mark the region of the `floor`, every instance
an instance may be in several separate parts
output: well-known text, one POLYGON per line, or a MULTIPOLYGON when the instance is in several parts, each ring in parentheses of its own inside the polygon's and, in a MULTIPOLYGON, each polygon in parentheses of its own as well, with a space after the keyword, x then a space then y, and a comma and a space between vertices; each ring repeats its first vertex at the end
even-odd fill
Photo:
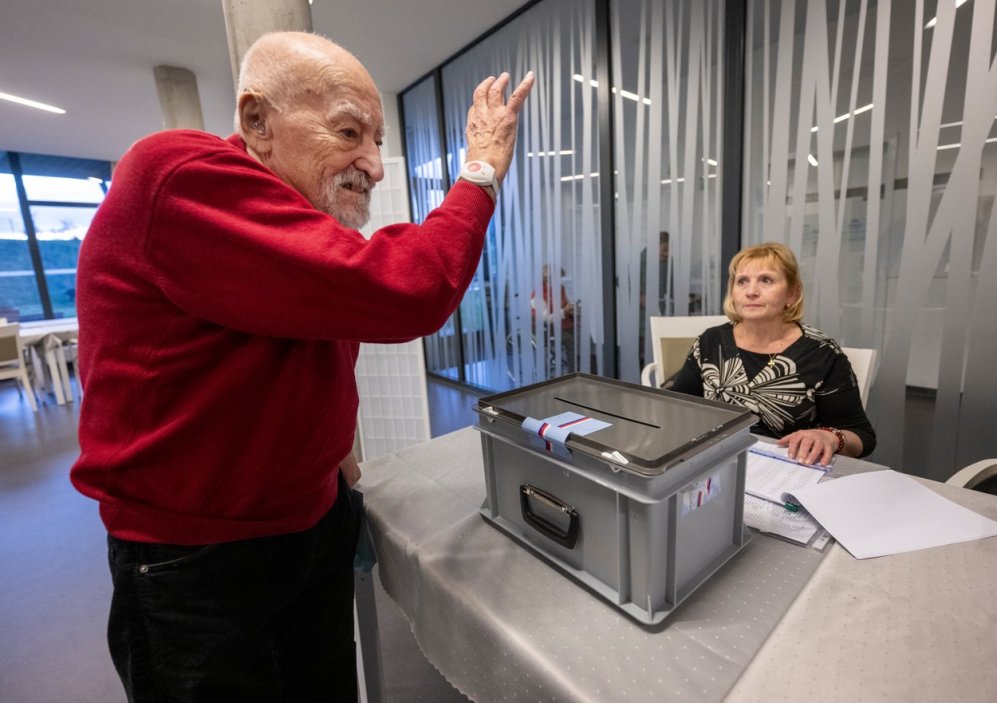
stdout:
MULTIPOLYGON (((109 657, 104 636, 111 586, 106 565, 105 535, 93 501, 77 493, 68 480, 68 470, 78 452, 76 430, 79 402, 60 407, 50 398, 34 414, 11 381, 0 385, 0 595, 0 701, 12 703, 118 703, 126 700, 109 657)), ((375 580, 387 701, 441 703, 467 701, 422 657, 403 615, 375 580)), ((428 384, 432 434, 437 436, 474 423, 473 404, 476 396, 454 386, 430 380, 428 384)))

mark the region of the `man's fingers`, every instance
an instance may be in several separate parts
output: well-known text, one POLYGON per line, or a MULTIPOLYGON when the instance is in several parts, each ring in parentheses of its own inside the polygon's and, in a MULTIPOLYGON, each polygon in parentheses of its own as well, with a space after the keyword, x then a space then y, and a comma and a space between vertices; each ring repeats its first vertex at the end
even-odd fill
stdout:
POLYGON ((491 83, 487 92, 487 100, 490 107, 501 106, 503 103, 504 94, 510 78, 508 72, 502 72, 500 76, 491 83))
POLYGON ((517 114, 520 112, 521 108, 533 86, 535 79, 534 71, 529 71, 511 95, 507 104, 508 108, 517 114))
POLYGON ((472 98, 474 102, 479 102, 486 101, 489 90, 496 80, 495 76, 490 76, 481 81, 474 91, 472 98))

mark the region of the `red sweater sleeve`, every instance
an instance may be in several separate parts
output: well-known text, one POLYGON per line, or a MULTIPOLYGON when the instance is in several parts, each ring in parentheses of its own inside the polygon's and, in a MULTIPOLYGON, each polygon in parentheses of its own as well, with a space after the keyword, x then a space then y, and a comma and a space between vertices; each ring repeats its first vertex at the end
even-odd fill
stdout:
POLYGON ((155 542, 203 544, 302 530, 314 524, 336 499, 338 465, 352 448, 358 401, 354 370, 359 341, 391 341, 416 337, 437 330, 457 306, 475 270, 493 205, 489 196, 476 186, 459 182, 423 225, 396 225, 377 232, 370 241, 322 213, 244 152, 241 142, 186 130, 156 134, 136 144, 116 167, 111 188, 81 246, 77 278, 81 375, 86 394, 79 421, 80 456, 70 474, 76 488, 101 502, 101 514, 110 533, 121 538, 155 542))
MULTIPOLYGON (((439 329, 456 307, 476 270, 493 204, 481 188, 458 182, 440 207, 429 215, 422 225, 402 224, 381 229, 368 241, 360 233, 342 226, 334 217, 316 210, 299 194, 233 144, 215 139, 185 159, 179 159, 168 139, 151 140, 137 149, 133 158, 144 165, 174 162, 173 169, 155 168, 148 176, 153 194, 144 246, 159 287, 180 309, 220 325, 248 333, 282 337, 366 341, 396 341, 426 335, 439 329)), ((190 141, 206 141, 197 134, 190 141)))

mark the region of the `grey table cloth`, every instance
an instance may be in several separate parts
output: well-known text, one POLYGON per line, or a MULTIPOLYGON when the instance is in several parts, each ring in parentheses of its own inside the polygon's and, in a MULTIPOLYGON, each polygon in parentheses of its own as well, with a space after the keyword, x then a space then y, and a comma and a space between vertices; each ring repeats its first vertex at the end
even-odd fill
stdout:
MULTIPOLYGON (((459 690, 475 701, 566 701, 723 700, 819 567, 825 554, 760 534, 672 614, 661 626, 643 627, 488 524, 477 513, 486 495, 479 434, 468 428, 363 464, 362 486, 377 550, 383 587, 408 616, 417 641, 429 661, 459 690)), ((837 472, 881 467, 841 458, 837 472)))

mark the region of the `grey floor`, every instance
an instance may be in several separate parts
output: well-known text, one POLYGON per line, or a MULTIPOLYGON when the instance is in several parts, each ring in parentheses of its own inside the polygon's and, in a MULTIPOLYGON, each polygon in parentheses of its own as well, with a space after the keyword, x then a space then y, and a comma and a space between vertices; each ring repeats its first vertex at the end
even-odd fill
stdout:
MULTIPOLYGON (((68 480, 68 470, 78 452, 76 429, 79 402, 57 407, 51 398, 34 414, 11 381, 0 383, 0 700, 4 703, 118 703, 126 700, 108 655, 104 635, 111 586, 106 565, 105 535, 93 501, 77 493, 68 480)), ((388 701, 445 703, 468 700, 445 681, 420 653, 404 616, 375 580, 385 682, 385 696, 388 701)), ((437 436, 474 423, 475 417, 471 409, 476 396, 448 384, 429 381, 432 435, 437 436)))

